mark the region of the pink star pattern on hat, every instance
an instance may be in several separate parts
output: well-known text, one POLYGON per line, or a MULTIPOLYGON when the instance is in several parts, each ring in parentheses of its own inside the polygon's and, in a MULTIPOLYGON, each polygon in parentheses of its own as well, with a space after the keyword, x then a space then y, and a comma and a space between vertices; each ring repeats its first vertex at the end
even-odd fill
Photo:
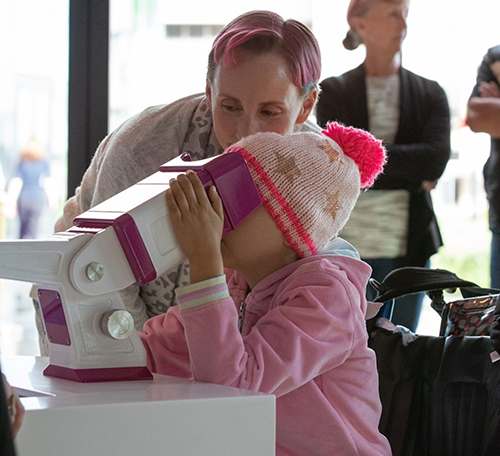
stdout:
POLYGON ((311 132, 282 135, 275 133, 259 133, 244 138, 228 148, 225 153, 240 153, 244 158, 260 194, 264 207, 300 258, 320 253, 330 241, 336 237, 347 221, 359 195, 360 187, 365 188, 370 186, 382 170, 385 162, 385 150, 381 142, 365 131, 331 122, 321 136, 311 132))
POLYGON ((341 154, 327 141, 325 141, 325 144, 320 145, 319 148, 325 152, 328 156, 330 160, 331 165, 332 164, 337 161, 341 164, 343 165, 344 163, 341 159, 341 154))
POLYGON ((331 215, 333 220, 335 220, 338 211, 342 209, 343 207, 339 200, 339 191, 337 191, 331 194, 327 194, 327 204, 324 209, 324 211, 331 215))
POLYGON ((290 156, 286 157, 275 151, 275 156, 278 162, 276 166, 274 167, 273 172, 283 175, 287 180, 290 185, 293 184, 294 178, 301 175, 301 171, 297 166, 295 156, 290 156))

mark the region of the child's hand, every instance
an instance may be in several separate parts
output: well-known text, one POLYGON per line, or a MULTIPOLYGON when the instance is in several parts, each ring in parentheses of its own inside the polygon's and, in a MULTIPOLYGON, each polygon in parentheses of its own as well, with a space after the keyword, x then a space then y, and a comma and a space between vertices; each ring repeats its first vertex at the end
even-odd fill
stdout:
POLYGON ((222 202, 214 186, 210 188, 208 196, 200 180, 195 172, 188 170, 186 175, 182 174, 170 181, 170 187, 166 192, 166 200, 174 230, 181 248, 190 262, 190 282, 195 283, 222 275, 223 271, 222 257, 220 248, 223 226, 223 211, 222 202))

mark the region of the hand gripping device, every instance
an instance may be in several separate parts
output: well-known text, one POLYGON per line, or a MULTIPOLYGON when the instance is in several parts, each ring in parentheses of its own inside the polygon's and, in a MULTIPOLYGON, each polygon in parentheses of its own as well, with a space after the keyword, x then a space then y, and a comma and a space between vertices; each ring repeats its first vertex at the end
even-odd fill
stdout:
POLYGON ((235 153, 228 153, 209 159, 191 162, 188 153, 162 165, 159 171, 75 218, 73 227, 64 232, 55 233, 44 240, 28 240, 0 241, 0 277, 33 283, 39 299, 50 348, 50 363, 44 372, 45 375, 83 382, 147 379, 153 378, 147 367, 145 350, 134 328, 133 318, 126 309, 118 291, 133 285, 145 284, 180 264, 185 258, 177 242, 170 220, 164 194, 172 178, 190 169, 197 173, 207 191, 210 186, 215 185, 224 207, 224 222, 223 235, 235 228, 262 202, 242 155, 235 153))

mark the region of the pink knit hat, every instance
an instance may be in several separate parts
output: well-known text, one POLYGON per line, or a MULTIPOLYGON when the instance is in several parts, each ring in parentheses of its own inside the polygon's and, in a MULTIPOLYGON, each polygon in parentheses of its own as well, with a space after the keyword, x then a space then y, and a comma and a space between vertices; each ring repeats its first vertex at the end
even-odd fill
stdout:
POLYGON ((337 123, 329 123, 321 136, 314 133, 298 133, 284 136, 274 133, 260 133, 244 138, 228 148, 225 152, 236 152, 241 154, 245 159, 261 196, 264 206, 288 241, 301 258, 317 254, 332 239, 336 237, 347 221, 359 195, 360 189, 371 186, 378 175, 382 171, 386 156, 385 150, 381 142, 365 131, 351 127, 345 127, 337 123))

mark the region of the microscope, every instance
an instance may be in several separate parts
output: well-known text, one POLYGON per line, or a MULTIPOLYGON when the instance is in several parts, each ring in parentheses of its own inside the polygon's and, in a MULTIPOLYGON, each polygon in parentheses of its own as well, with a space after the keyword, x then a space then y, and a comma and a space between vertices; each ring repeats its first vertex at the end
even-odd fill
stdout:
POLYGON ((146 284, 179 265, 185 258, 175 237, 165 199, 165 193, 171 179, 190 169, 197 173, 206 190, 214 185, 223 202, 224 212, 223 236, 236 227, 254 210, 261 205, 261 199, 243 157, 237 153, 227 153, 206 160, 192 161, 188 153, 163 164, 157 172, 75 218, 72 227, 65 231, 53 234, 42 240, 24 240, 0 241, 0 278, 33 283, 38 297, 49 342, 50 362, 43 375, 81 382, 117 381, 151 379, 152 375, 146 365, 146 352, 135 330, 132 316, 126 309, 119 292, 129 286, 146 284))

